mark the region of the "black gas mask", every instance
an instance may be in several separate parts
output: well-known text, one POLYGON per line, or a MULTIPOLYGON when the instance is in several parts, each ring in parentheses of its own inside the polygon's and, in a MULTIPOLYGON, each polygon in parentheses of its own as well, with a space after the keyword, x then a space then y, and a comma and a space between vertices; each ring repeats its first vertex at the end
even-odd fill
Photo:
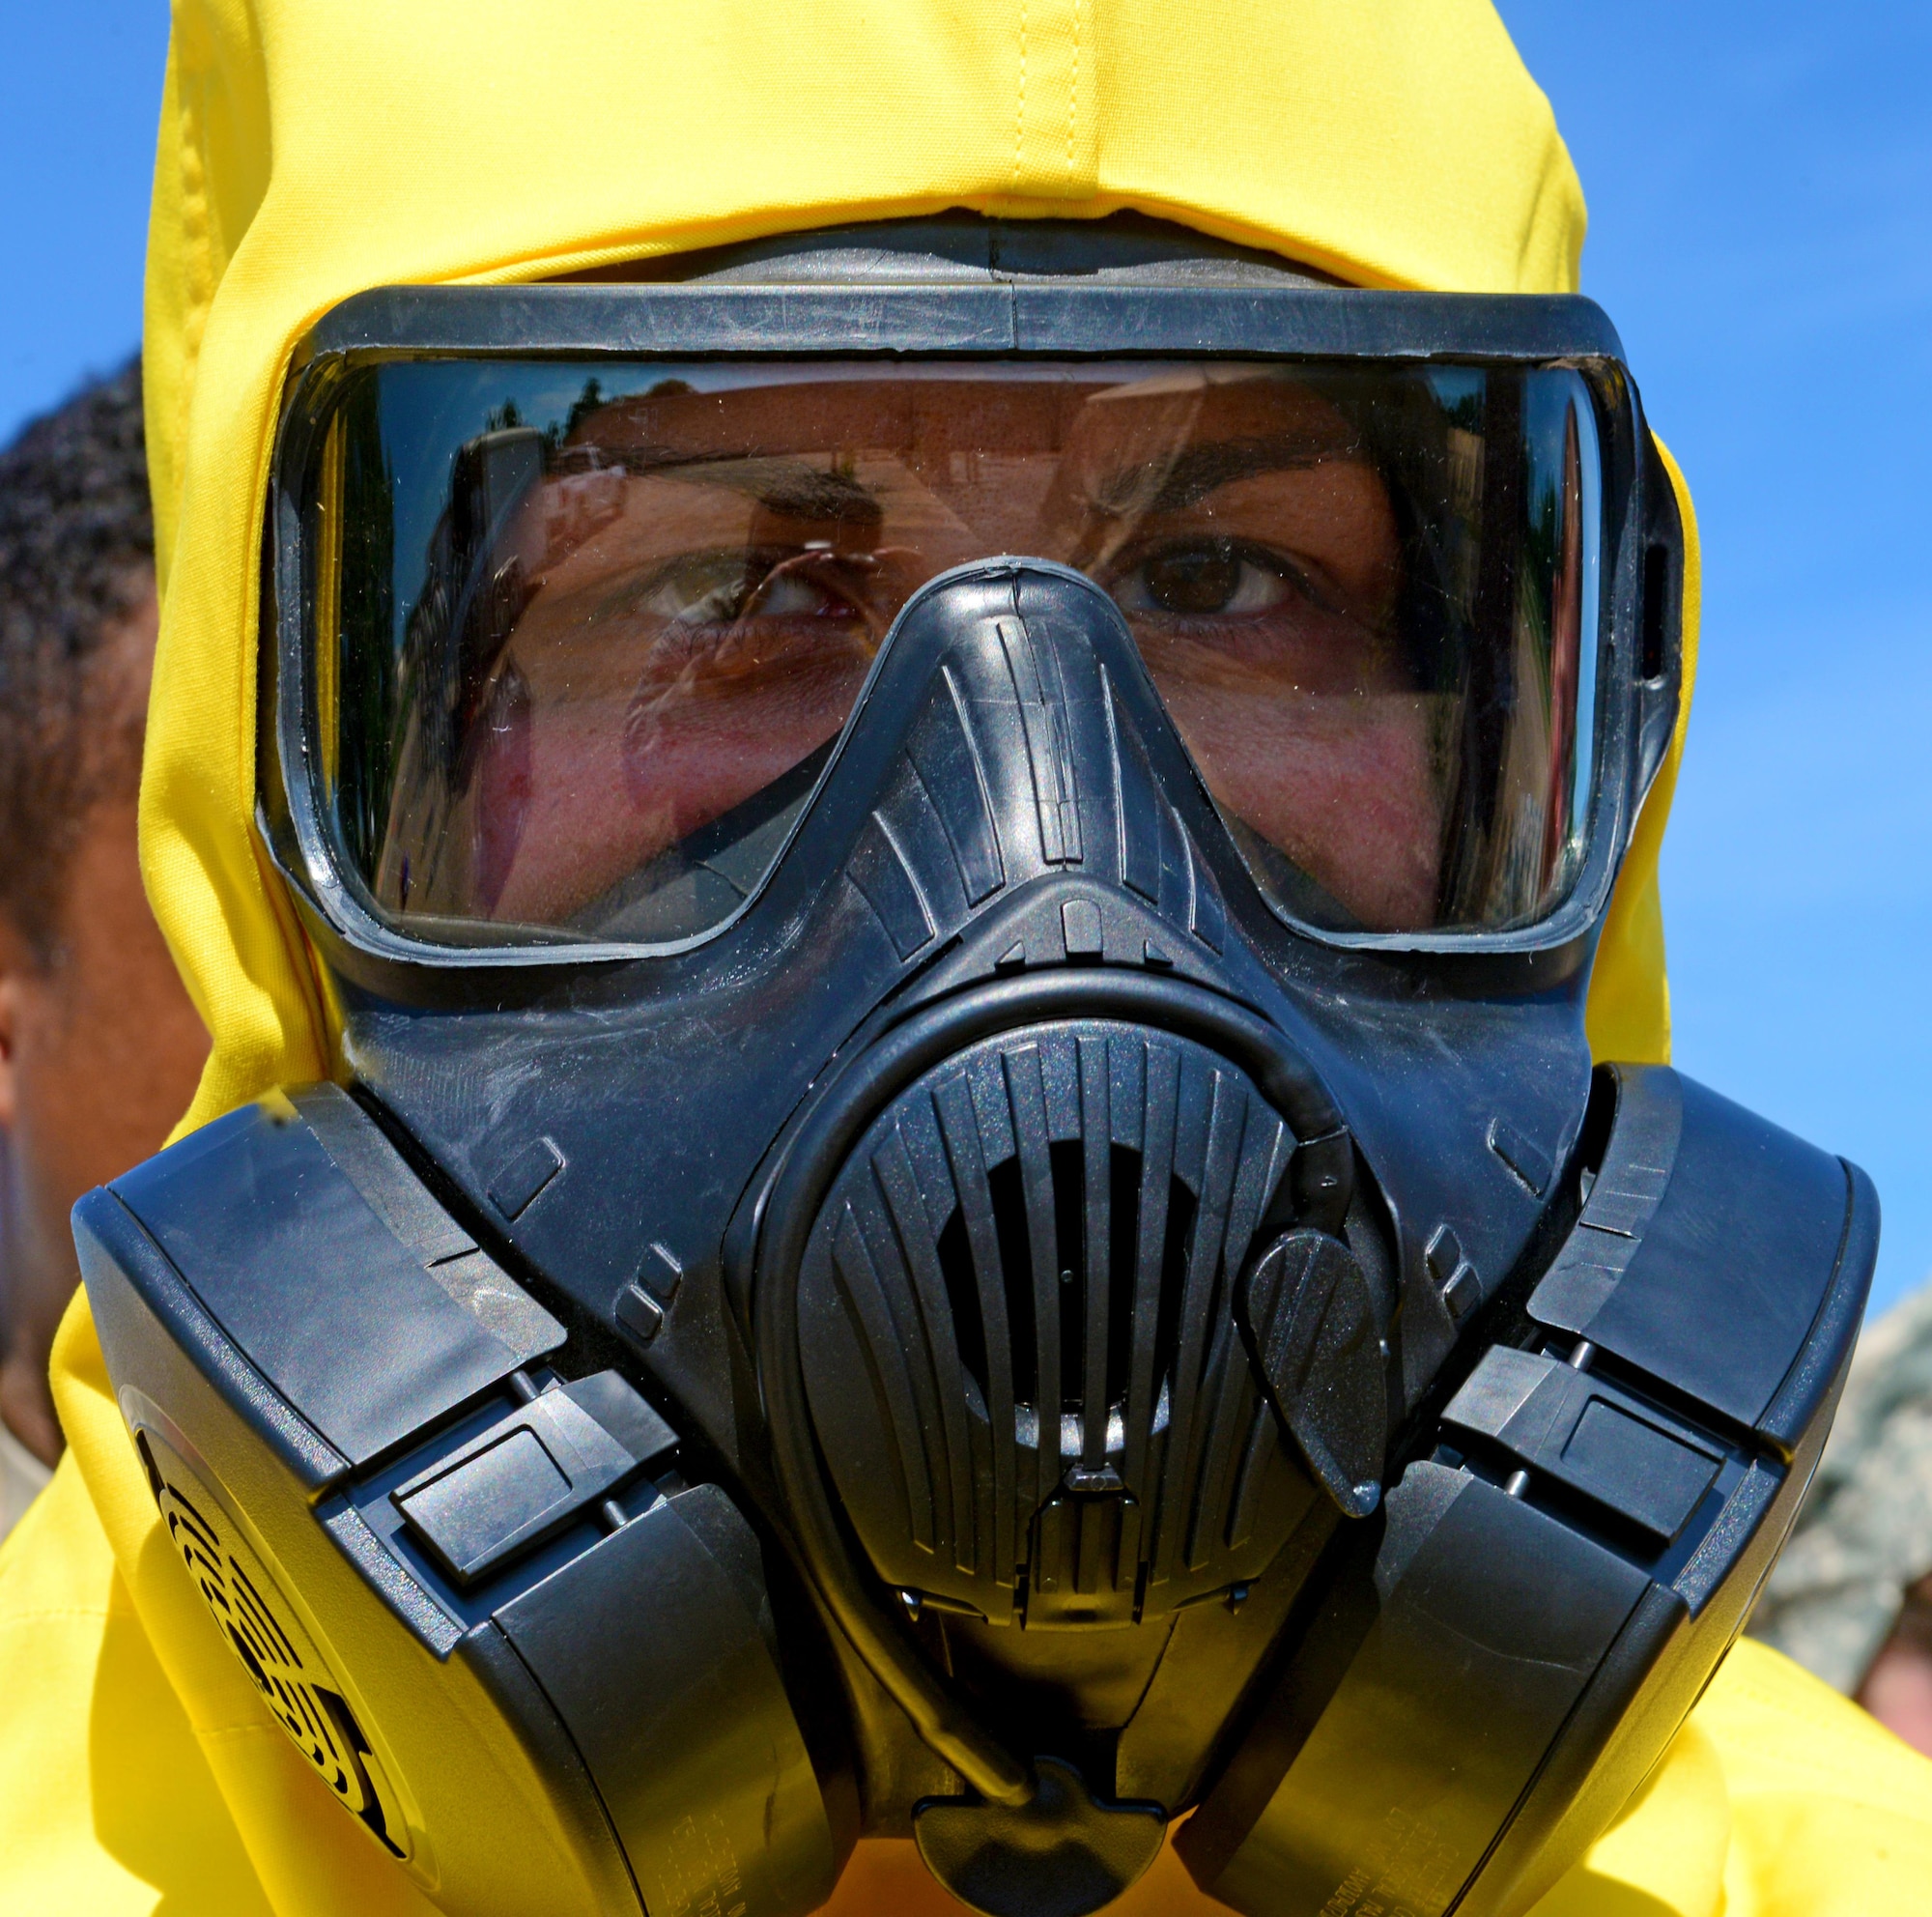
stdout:
POLYGON ((1518 1911, 1580 1855, 1652 1766, 1748 1614, 1821 1447, 1874 1262, 1878 1208, 1864 1176, 1662 1068, 1591 1063, 1582 1010, 1613 880, 1678 711, 1681 525, 1611 328, 1588 301, 1355 292, 1143 222, 1006 228, 965 219, 772 243, 625 284, 371 292, 321 322, 289 379, 265 532, 260 818, 341 1014, 341 1076, 227 1115, 78 1207, 80 1257, 108 1365, 169 1535, 271 1709, 372 1839, 450 1913, 803 1914, 826 1900, 858 1836, 910 1836, 952 1892, 993 1917, 1079 1917, 1131 1885, 1169 1832, 1203 1890, 1246 1913, 1518 1911))

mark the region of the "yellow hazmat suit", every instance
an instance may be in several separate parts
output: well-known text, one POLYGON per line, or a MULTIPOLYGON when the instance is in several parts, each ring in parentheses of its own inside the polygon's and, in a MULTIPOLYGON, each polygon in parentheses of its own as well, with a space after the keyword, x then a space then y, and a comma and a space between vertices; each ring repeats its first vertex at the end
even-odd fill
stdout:
MULTIPOLYGON (((268 1088, 336 1069, 328 1004, 291 910, 252 834, 257 558, 272 424, 289 353, 309 323, 352 292, 387 281, 518 280, 821 223, 949 209, 1085 217, 1134 207, 1376 285, 1554 293, 1576 285, 1584 209, 1551 115, 1485 0, 793 0, 776 7, 732 0, 177 0, 157 157, 148 299, 146 391, 165 604, 143 801, 144 855, 154 904, 215 1042, 189 1125, 268 1088)), ((84 1300, 67 1317, 53 1370, 71 1448, 52 1487, 0 1555, 0 1908, 10 1913, 428 1917, 429 1905, 338 1809, 262 1707, 166 1545, 113 1400, 84 1300)), ((1546 1901, 1543 1917, 1863 1917, 1932 1906, 1932 1767, 1771 1651, 1742 1645, 1624 1819, 1546 1901)), ((1623 873, 1589 1005, 1599 1054, 1657 1060, 1669 1043, 1655 866, 1677 760, 1673 750, 1623 873)), ((832 1908, 897 1916, 951 1907, 901 1844, 862 1845, 832 1908)), ((1139 1913, 1209 1909, 1169 1854, 1120 1907, 1139 1913)), ((1686 637, 1694 645, 1694 534, 1686 637)))

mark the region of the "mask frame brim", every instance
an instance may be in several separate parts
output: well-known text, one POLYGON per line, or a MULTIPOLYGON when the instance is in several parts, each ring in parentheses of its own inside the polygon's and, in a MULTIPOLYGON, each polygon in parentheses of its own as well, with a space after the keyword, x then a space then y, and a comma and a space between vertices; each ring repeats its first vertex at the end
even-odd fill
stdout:
POLYGON ((557 941, 450 945, 397 930, 344 866, 325 818, 311 706, 302 489, 335 393, 350 370, 384 360, 439 357, 629 361, 702 358, 1229 358, 1576 369, 1592 392, 1603 460, 1594 763, 1580 867, 1566 897, 1529 926, 1443 931, 1342 931, 1304 923, 1268 899, 1267 911, 1295 936, 1320 946, 1399 954, 1492 955, 1547 953, 1572 944, 1599 927, 1639 808, 1674 728, 1681 687, 1682 528, 1614 328, 1597 303, 1578 296, 1434 294, 1290 285, 1156 286, 1053 280, 939 283, 906 281, 839 285, 683 284, 385 287, 359 294, 324 315, 296 352, 277 432, 266 510, 257 777, 258 825, 272 860, 308 908, 353 950, 377 960, 445 970, 571 967, 673 955, 712 942, 755 909, 772 873, 728 916, 699 933, 665 943, 557 941))

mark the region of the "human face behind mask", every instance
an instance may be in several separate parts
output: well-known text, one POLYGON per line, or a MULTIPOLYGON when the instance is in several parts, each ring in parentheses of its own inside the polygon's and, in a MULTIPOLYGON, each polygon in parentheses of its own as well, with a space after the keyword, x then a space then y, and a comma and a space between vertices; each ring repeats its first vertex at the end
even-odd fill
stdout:
MULTIPOLYGON (((655 860, 811 763, 848 719, 875 652, 911 593, 947 568, 999 552, 1031 553, 1081 569, 1109 590, 1204 777, 1233 825, 1294 871, 1305 907, 1334 926, 1381 931, 1429 930, 1442 913, 1449 802, 1474 687, 1441 669, 1415 608, 1458 589, 1418 521, 1470 518, 1469 431, 1434 420, 1434 502, 1389 472, 1390 400, 1335 376, 1212 362, 1208 365, 880 370, 868 364, 648 379, 632 397, 581 396, 564 430, 512 426, 467 441, 449 464, 440 531, 411 617, 413 645, 437 644, 437 595, 473 629, 451 712, 420 708, 403 748, 373 889, 393 909, 596 931, 655 860)), ((1577 677, 1581 541, 1575 413, 1544 461, 1561 527, 1542 712, 1526 713, 1539 844, 1533 894, 1559 883, 1567 838, 1565 694, 1577 677)))
POLYGON ((1116 386, 1068 383, 1041 408, 1002 383, 938 379, 896 393, 773 388, 649 402, 630 428, 718 445, 630 487, 621 515, 549 571, 499 669, 528 685, 532 714, 531 759, 529 841, 540 856, 513 862, 496 909, 506 918, 565 919, 597 892, 762 789, 837 734, 879 643, 912 590, 941 570, 988 551, 1043 550, 1104 583, 1127 615, 1152 673, 1229 809, 1293 855, 1360 921, 1384 928, 1422 925, 1432 908, 1438 809, 1430 761, 1430 713, 1389 630, 1401 558, 1387 491, 1336 409, 1297 385, 1179 377, 1116 386), (620 730, 580 714, 584 696, 627 699, 620 730), (607 651, 621 673, 642 661, 628 691, 597 669, 607 651), (568 826, 593 819, 590 845, 568 826))

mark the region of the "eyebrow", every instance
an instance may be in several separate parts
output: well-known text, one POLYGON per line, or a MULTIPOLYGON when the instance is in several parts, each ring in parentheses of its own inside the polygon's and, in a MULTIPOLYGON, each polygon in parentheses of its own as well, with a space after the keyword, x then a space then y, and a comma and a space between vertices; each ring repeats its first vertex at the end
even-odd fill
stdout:
POLYGON ((642 476, 669 478, 721 487, 751 498, 755 503, 781 517, 810 524, 839 525, 882 519, 883 505, 870 488, 849 473, 820 469, 797 459, 727 453, 707 453, 656 460, 634 468, 642 476))
POLYGON ((1271 472, 1304 470, 1337 458, 1360 463, 1366 458, 1358 440, 1300 434, 1202 443, 1188 446, 1171 460, 1151 460, 1114 469, 1091 491, 1090 501, 1094 509, 1109 516, 1185 509, 1224 485, 1271 472))

